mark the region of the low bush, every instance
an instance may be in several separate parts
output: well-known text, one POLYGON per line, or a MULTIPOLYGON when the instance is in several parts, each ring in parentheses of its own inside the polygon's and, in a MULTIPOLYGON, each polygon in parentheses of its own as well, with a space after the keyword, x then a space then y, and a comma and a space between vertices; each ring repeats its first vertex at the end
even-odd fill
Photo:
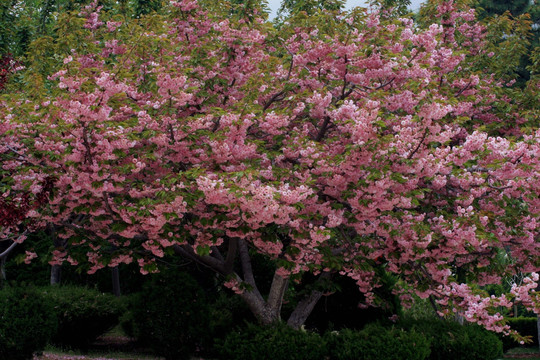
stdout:
POLYGON ((155 352, 168 360, 177 359, 190 359, 196 350, 202 346, 208 336, 208 315, 209 311, 204 292, 194 279, 188 274, 175 270, 164 270, 158 274, 152 275, 152 279, 144 284, 142 292, 133 297, 131 309, 131 326, 129 320, 124 324, 125 328, 132 327, 132 331, 140 342, 152 348, 155 352))
POLYGON ((57 323, 53 306, 36 290, 31 288, 17 287, 6 287, 0 291, 0 359, 19 360, 32 359, 32 354, 43 350, 51 335, 56 331, 57 323))
POLYGON ((387 328, 377 324, 370 324, 360 331, 344 329, 339 332, 329 333, 325 336, 330 355, 330 359, 335 360, 423 360, 427 358, 430 353, 430 345, 427 339, 421 334, 414 331, 406 331, 395 327, 387 328))
POLYGON ((271 326, 265 326, 250 324, 229 333, 222 344, 216 348, 218 348, 220 359, 241 360, 264 359, 281 360, 317 360, 324 359, 327 352, 326 345, 321 336, 315 333, 301 330, 295 330, 282 323, 271 326))
POLYGON ((205 340, 202 346, 202 351, 200 355, 205 358, 218 358, 220 354, 215 344, 222 344, 228 333, 233 329, 244 326, 246 322, 256 323, 256 319, 249 309, 246 303, 235 294, 230 294, 226 292, 220 292, 217 297, 213 298, 210 303, 208 315, 209 315, 209 322, 207 330, 208 335, 205 340))
POLYGON ((52 286, 43 289, 43 295, 47 298, 54 304, 58 320, 58 330, 52 339, 52 343, 59 346, 70 348, 85 349, 101 335, 105 333, 118 324, 119 318, 125 310, 117 298, 110 294, 104 294, 99 291, 82 287, 68 286, 52 286))
POLYGON ((465 332, 468 338, 468 354, 461 359, 467 360, 492 360, 500 358, 503 356, 503 347, 501 342, 496 334, 488 331, 477 325, 465 325, 465 332))
POLYGON ((119 320, 119 323, 122 330, 126 335, 132 338, 136 338, 137 336, 135 328, 136 326, 134 316, 134 307, 137 306, 138 300, 138 294, 129 294, 131 295, 123 296, 120 298, 126 310, 119 320))
POLYGON ((431 353, 428 360, 493 360, 503 356, 502 343, 495 334, 488 331, 476 325, 461 325, 456 322, 437 319, 427 319, 417 320, 409 319, 400 321, 399 326, 407 330, 413 330, 422 334, 431 342, 431 353))

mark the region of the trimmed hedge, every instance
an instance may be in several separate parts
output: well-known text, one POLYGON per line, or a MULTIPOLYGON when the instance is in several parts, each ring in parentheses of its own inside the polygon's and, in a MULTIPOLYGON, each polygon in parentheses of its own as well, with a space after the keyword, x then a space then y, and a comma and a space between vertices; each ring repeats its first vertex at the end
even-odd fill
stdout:
POLYGON ((327 353, 325 341, 318 334, 306 331, 292 329, 283 323, 279 323, 272 326, 264 326, 249 324, 245 327, 229 333, 222 344, 217 346, 219 359, 242 360, 262 359, 283 360, 317 360, 324 359, 327 353))
POLYGON ((51 286, 43 289, 42 293, 48 300, 54 304, 56 310, 58 325, 58 329, 52 339, 52 343, 64 347, 81 349, 85 349, 101 335, 112 329, 119 321, 119 317, 124 313, 124 308, 118 299, 114 295, 100 293, 99 291, 82 287, 70 286, 51 286))
POLYGON ((476 325, 461 325, 455 322, 436 319, 430 319, 414 320, 411 319, 402 321, 397 325, 407 330, 413 330, 423 334, 431 342, 431 353, 428 360, 494 360, 503 356, 503 352, 502 343, 495 334, 488 331, 476 325))
POLYGON ((56 331, 57 323, 54 309, 51 303, 46 300, 39 292, 32 288, 14 287, 6 287, 0 291, 0 359, 19 360, 32 359, 32 354, 43 350, 52 334, 56 331))
MULTIPOLYGON (((518 331, 518 333, 524 336, 530 336, 532 341, 529 345, 534 346, 538 346, 538 340, 537 317, 518 317, 516 318, 507 318, 508 325, 514 330, 518 331)), ((505 351, 511 348, 519 346, 519 344, 509 336, 502 336, 501 334, 500 339, 502 340, 505 351)))
POLYGON ((370 324, 360 331, 345 329, 339 332, 330 333, 325 336, 330 355, 330 359, 335 360, 426 360, 430 353, 430 344, 424 335, 414 331, 407 331, 394 327, 390 328, 386 328, 378 324, 370 324))
POLYGON ((260 359, 283 360, 318 360, 322 359, 341 360, 425 360, 430 352, 430 343, 422 334, 397 328, 386 328, 378 324, 370 324, 360 331, 348 329, 344 329, 338 332, 326 333, 324 337, 312 332, 301 330, 294 330, 283 323, 279 323, 272 326, 265 326, 250 324, 246 326, 228 334, 224 342, 217 346, 219 359, 243 360, 260 359))

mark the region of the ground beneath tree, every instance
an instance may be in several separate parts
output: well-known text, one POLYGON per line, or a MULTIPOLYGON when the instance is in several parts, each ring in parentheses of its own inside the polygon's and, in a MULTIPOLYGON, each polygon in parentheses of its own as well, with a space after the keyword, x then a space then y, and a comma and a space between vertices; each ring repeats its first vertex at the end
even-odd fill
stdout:
POLYGON ((540 352, 539 352, 537 347, 519 347, 511 349, 505 354, 504 359, 529 359, 540 360, 540 352))
POLYGON ((163 360, 163 358, 152 355, 149 349, 142 347, 133 339, 129 337, 115 334, 107 334, 97 339, 97 341, 91 345, 88 352, 82 353, 79 351, 66 351, 54 348, 48 349, 41 354, 34 356, 34 360, 163 360))
MULTIPOLYGON (((152 355, 150 350, 141 346, 133 339, 127 336, 115 334, 106 334, 93 343, 87 353, 68 351, 63 351, 59 349, 49 349, 41 354, 34 356, 33 360, 164 360, 164 358, 152 355)), ((540 352, 530 348, 514 348, 504 355, 504 359, 540 359, 540 352)), ((201 358, 194 358, 191 360, 204 360, 201 358)))
POLYGON ((507 354, 503 357, 506 359, 535 359, 540 358, 540 353, 529 353, 527 354, 507 354))

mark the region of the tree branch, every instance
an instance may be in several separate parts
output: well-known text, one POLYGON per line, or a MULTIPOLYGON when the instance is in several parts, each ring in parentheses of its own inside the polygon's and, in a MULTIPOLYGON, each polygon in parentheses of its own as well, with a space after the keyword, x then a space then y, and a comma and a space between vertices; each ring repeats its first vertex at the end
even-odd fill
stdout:
POLYGON ((284 295, 285 292, 288 287, 288 278, 282 277, 275 272, 274 275, 267 302, 269 311, 272 313, 280 313, 284 295))
POLYGON ((251 262, 248 249, 247 244, 244 239, 239 239, 238 241, 240 258, 244 277, 244 281, 250 285, 255 289, 257 289, 255 279, 253 273, 251 262))
POLYGON ((433 308, 436 315, 439 319, 442 319, 442 316, 439 314, 437 305, 433 296, 434 295, 429 295, 430 305, 431 303, 432 308, 433 308))
POLYGON ((282 90, 272 96, 264 106, 263 108, 263 112, 267 110, 274 102, 282 100, 284 97, 284 90, 282 90))
POLYGON ((224 264, 224 269, 226 273, 231 273, 233 269, 234 261, 236 257, 238 250, 238 240, 237 238, 233 238, 229 240, 229 244, 227 255, 224 264))
POLYGON ((315 139, 315 141, 320 142, 324 136, 326 132, 330 121, 330 117, 329 116, 325 116, 324 121, 315 139))
POLYGON ((407 158, 407 159, 411 159, 414 155, 417 152, 424 141, 428 133, 428 128, 426 128, 423 135, 418 144, 416 148, 411 152, 407 158))
POLYGON ((209 256, 203 256, 196 254, 192 247, 188 245, 173 245, 173 249, 176 253, 194 261, 203 265, 223 275, 227 275, 224 266, 224 262, 216 258, 209 256))
MULTIPOLYGON (((313 310, 315 306, 324 293, 319 290, 312 290, 311 293, 298 302, 297 306, 291 314, 287 322, 288 325, 295 329, 301 328, 299 327, 304 324, 306 320, 313 310)), ((331 277, 331 274, 327 272, 323 272, 319 277, 315 283, 315 285, 321 284, 322 282, 331 277)))
POLYGON ((17 245, 19 243, 13 242, 8 248, 1 253, 0 254, 0 259, 2 259, 6 258, 17 245))

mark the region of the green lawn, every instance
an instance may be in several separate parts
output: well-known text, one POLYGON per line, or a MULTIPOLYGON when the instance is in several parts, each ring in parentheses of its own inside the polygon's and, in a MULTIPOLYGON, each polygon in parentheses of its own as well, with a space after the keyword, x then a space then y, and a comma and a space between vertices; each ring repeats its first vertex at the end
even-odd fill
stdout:
POLYGON ((534 347, 519 347, 511 349, 505 354, 504 359, 521 359, 536 360, 540 360, 540 352, 538 348, 534 347))
POLYGON ((95 352, 91 351, 86 354, 70 351, 66 352, 56 349, 47 349, 42 355, 38 356, 34 356, 34 360, 163 360, 163 358, 149 356, 130 353, 118 352, 109 352, 105 353, 95 352))

